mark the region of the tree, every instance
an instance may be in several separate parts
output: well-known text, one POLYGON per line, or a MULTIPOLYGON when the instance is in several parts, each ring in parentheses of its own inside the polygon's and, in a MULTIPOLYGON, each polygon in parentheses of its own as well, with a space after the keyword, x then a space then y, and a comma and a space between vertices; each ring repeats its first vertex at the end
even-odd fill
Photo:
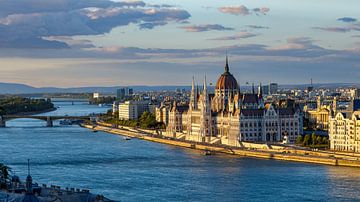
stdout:
POLYGON ((301 144, 302 145, 304 141, 304 137, 301 135, 300 134, 296 140, 296 144, 300 144, 299 145, 301 144))
POLYGON ((316 143, 316 134, 313 132, 311 136, 311 141, 312 145, 315 145, 316 143))
POLYGON ((321 143, 322 145, 322 140, 321 136, 317 136, 316 140, 316 144, 320 145, 321 143))
POLYGON ((329 140, 328 137, 323 137, 322 140, 322 144, 329 144, 329 140))
POLYGON ((306 146, 310 145, 311 143, 311 136, 310 135, 306 135, 304 138, 303 145, 306 146))

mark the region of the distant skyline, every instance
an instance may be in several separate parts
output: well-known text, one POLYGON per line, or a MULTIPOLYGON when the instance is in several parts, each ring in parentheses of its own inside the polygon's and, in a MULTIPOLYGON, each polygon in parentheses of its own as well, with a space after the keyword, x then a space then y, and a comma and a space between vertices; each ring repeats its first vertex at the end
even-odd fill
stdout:
POLYGON ((309 83, 311 78, 317 83, 359 83, 360 73, 360 2, 356 0, 341 1, 337 0, 298 1, 254 0, 223 0, 219 1, 201 0, 154 0, 132 1, 88 0, 1 0, 0 8, 0 82, 23 83, 38 87, 52 86, 57 87, 142 85, 190 85, 193 75, 200 85, 206 74, 209 82, 215 83, 218 77, 223 71, 226 50, 228 52, 230 63, 230 70, 242 86, 246 83, 263 83, 276 82, 282 84, 302 84, 309 83))

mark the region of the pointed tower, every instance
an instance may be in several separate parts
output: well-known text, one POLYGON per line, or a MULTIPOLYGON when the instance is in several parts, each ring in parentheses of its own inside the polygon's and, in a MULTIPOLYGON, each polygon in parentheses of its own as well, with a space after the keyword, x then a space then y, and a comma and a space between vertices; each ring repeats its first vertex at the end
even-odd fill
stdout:
POLYGON ((190 102, 190 107, 189 105, 190 110, 196 110, 197 108, 197 93, 196 91, 198 90, 195 90, 195 83, 194 78, 193 76, 192 85, 191 93, 190 102))
POLYGON ((202 102, 200 121, 200 132, 199 141, 204 142, 209 142, 212 131, 211 116, 211 107, 209 103, 209 99, 207 91, 207 83, 206 78, 205 76, 204 83, 202 97, 201 104, 202 102))
POLYGON ((225 69, 225 73, 229 73, 229 67, 228 60, 228 56, 226 52, 226 61, 224 69, 225 69))
POLYGON ((207 86, 206 75, 204 79, 203 90, 203 107, 206 112, 208 112, 210 109, 209 98, 207 90, 207 86))

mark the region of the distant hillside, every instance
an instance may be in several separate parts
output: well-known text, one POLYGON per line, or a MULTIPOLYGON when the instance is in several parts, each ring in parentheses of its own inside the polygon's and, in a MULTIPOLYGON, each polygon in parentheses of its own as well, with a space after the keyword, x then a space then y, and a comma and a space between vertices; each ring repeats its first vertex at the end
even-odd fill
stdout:
MULTIPOLYGON (((91 93, 95 92, 106 93, 115 93, 117 89, 122 87, 123 86, 101 87, 84 87, 66 88, 62 88, 48 87, 38 88, 23 84, 11 83, 0 83, 0 94, 25 94, 48 93, 91 93)), ((133 90, 137 92, 142 91, 158 91, 162 90, 166 91, 170 90, 183 89, 189 90, 191 86, 130 86, 128 87, 135 89, 133 90)))
MULTIPOLYGON (((121 86, 103 87, 84 87, 66 88, 62 88, 48 87, 38 88, 23 84, 11 83, 0 83, 0 94, 25 94, 48 93, 91 93, 95 92, 106 93, 115 93, 117 88, 121 88, 121 86)), ((181 89, 190 90, 191 86, 128 86, 134 89, 135 92, 144 91, 174 91, 177 89, 181 89)), ((347 87, 360 87, 360 84, 348 83, 330 83, 326 84, 314 84, 314 88, 326 88, 347 87)), ((279 85, 279 88, 285 89, 294 88, 303 89, 310 85, 306 84, 292 85, 279 85)), ((242 90, 250 90, 252 86, 241 86, 242 90)), ((209 87, 209 90, 213 89, 213 87, 209 87)))

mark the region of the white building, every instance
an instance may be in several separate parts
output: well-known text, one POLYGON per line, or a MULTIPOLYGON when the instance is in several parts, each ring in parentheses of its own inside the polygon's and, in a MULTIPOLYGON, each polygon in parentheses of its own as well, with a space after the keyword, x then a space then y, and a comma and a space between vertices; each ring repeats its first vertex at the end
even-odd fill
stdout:
POLYGON ((330 117, 329 126, 329 131, 330 147, 332 150, 352 152, 356 152, 360 153, 360 100, 353 100, 349 108, 352 111, 344 112, 339 112, 330 117))
POLYGON ((120 103, 118 109, 119 115, 119 119, 121 120, 125 120, 138 119, 145 111, 149 111, 149 105, 148 101, 127 101, 123 103, 120 103))
POLYGON ((342 113, 337 113, 336 116, 330 119, 329 135, 330 141, 330 147, 332 150, 352 152, 360 152, 360 113, 358 112, 350 114, 342 113))
POLYGON ((93 94, 93 98, 95 99, 100 98, 100 93, 96 92, 94 93, 93 94))

